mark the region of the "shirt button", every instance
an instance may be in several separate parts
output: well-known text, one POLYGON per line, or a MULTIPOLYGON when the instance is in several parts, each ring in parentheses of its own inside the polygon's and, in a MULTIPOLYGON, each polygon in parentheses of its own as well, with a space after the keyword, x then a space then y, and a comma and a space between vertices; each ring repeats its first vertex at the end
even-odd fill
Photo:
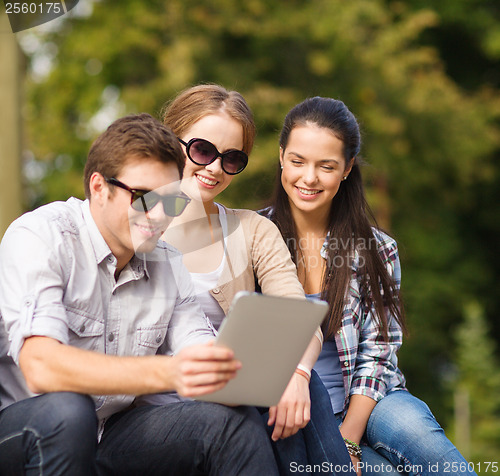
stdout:
POLYGON ((108 336, 108 340, 109 342, 113 342, 114 340, 114 334, 112 333, 111 332, 108 336))
POLYGON ((112 256, 108 256, 107 261, 110 263, 114 263, 114 257, 112 256))
POLYGON ((80 332, 83 333, 85 331, 86 327, 84 324, 80 327, 80 332))
POLYGON ((342 330, 340 329, 336 332, 340 335, 342 332, 342 330))
POLYGON ((219 288, 215 288, 212 290, 214 294, 216 294, 220 293, 220 289, 219 288))
POLYGON ((156 341, 156 343, 159 343, 157 344, 161 343, 162 339, 161 336, 157 336, 156 341))
POLYGON ((31 306, 33 302, 32 299, 28 298, 27 298, 24 303, 26 307, 27 306, 31 306))
POLYGON ((344 363, 345 368, 346 367, 350 366, 349 365, 349 364, 346 360, 344 363))

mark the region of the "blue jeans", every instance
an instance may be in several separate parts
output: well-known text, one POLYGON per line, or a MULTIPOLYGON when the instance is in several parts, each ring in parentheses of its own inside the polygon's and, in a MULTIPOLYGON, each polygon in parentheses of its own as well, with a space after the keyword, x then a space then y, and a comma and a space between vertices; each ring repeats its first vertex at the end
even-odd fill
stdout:
MULTIPOLYGON (((281 475, 297 474, 304 473, 303 469, 317 467, 317 471, 311 468, 310 472, 340 476, 355 475, 351 465, 351 461, 336 422, 332 409, 328 392, 317 373, 313 369, 310 384, 311 412, 311 419, 307 426, 292 436, 272 443, 279 470, 281 475)), ((267 426, 268 413, 263 416, 267 426)), ((268 427, 268 434, 272 434, 272 427, 268 427)))
POLYGON ((53 393, 23 400, 11 405, 0 412, 0 472, 1 476, 38 475, 96 475, 95 456, 97 448, 97 421, 94 403, 90 397, 72 393, 53 393))
POLYGON ((363 464, 362 471, 363 475, 400 474, 417 475, 450 476, 476 475, 468 469, 467 462, 447 437, 426 404, 406 391, 398 390, 389 393, 376 405, 369 419, 365 435, 369 447, 363 445, 363 464))
POLYGON ((114 415, 107 421, 101 442, 97 445, 97 425, 94 403, 89 397, 71 393, 51 393, 12 404, 0 413, 0 474, 5 476, 25 474, 30 475, 129 475, 133 474, 170 475, 210 474, 215 475, 277 475, 278 472, 267 434, 257 411, 247 407, 231 408, 206 402, 181 402, 163 406, 143 406, 114 415))

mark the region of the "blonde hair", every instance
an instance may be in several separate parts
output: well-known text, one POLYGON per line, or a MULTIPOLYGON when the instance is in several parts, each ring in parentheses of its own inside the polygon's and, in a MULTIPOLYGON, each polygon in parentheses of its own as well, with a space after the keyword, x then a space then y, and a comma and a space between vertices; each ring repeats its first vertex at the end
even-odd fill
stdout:
POLYGON ((182 92, 170 102, 166 103, 162 112, 163 123, 169 126, 178 137, 182 136, 191 126, 204 117, 223 111, 242 125, 243 133, 243 150, 248 156, 252 149, 256 133, 256 129, 252 112, 242 95, 236 91, 228 91, 224 87, 214 84, 195 86, 187 89, 182 92))

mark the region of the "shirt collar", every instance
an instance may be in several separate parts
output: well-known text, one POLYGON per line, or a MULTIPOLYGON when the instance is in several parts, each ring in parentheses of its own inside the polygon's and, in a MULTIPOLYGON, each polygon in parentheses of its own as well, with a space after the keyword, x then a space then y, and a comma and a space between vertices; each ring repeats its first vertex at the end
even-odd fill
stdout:
POLYGON ((146 253, 142 253, 139 255, 134 255, 130 261, 129 264, 135 275, 137 280, 145 276, 148 280, 150 277, 149 272, 147 266, 146 253))
MULTIPOLYGON (((82 204, 83 217, 86 224, 91 242, 93 246, 97 264, 99 264, 104 261, 107 257, 112 256, 112 252, 100 232, 91 214, 89 200, 87 199, 82 204)), ((145 274, 149 280, 149 273, 147 267, 146 255, 142 252, 140 256, 134 255, 130 261, 130 265, 137 279, 142 278, 145 274)))
POLYGON ((93 218, 91 213, 88 199, 83 202, 82 207, 83 216, 94 251, 97 263, 99 264, 105 259, 112 254, 110 249, 100 232, 93 218))
POLYGON ((330 239, 330 231, 328 231, 322 246, 320 250, 320 255, 323 259, 327 260, 328 250, 328 246, 330 239))

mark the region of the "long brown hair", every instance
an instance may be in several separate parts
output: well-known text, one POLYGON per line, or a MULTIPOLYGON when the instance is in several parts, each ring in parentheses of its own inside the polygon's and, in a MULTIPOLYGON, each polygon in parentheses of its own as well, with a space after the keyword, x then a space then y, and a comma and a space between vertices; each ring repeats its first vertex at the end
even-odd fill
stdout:
POLYGON ((146 158, 164 163, 175 163, 182 179, 185 162, 183 151, 176 137, 170 128, 148 114, 143 113, 135 115, 129 115, 121 118, 112 123, 94 142, 90 148, 84 170, 84 185, 86 198, 90 198, 90 178, 94 172, 98 172, 105 177, 109 178, 116 177, 130 158, 141 159, 146 158))
MULTIPOLYGON (((373 305, 376 312, 376 319, 381 335, 387 340, 389 316, 394 316, 402 329, 406 331, 404 312, 395 280, 391 278, 384 264, 388 257, 381 257, 372 228, 372 223, 377 224, 365 198, 358 156, 361 144, 360 130, 357 120, 342 101, 329 98, 316 97, 310 98, 295 106, 286 116, 280 137, 280 147, 285 150, 292 130, 297 126, 312 125, 327 129, 343 142, 343 150, 346 166, 352 163, 352 169, 341 185, 331 204, 328 225, 329 235, 325 271, 323 276, 321 298, 329 302, 329 312, 323 324, 324 338, 331 338, 341 326, 346 295, 352 271, 351 267, 357 252, 359 265, 357 272, 361 279, 361 289, 363 304, 367 306, 373 305)), ((274 190, 272 219, 280 230, 297 266, 301 257, 300 242, 292 215, 289 200, 281 182, 281 169, 279 166, 274 190)))

